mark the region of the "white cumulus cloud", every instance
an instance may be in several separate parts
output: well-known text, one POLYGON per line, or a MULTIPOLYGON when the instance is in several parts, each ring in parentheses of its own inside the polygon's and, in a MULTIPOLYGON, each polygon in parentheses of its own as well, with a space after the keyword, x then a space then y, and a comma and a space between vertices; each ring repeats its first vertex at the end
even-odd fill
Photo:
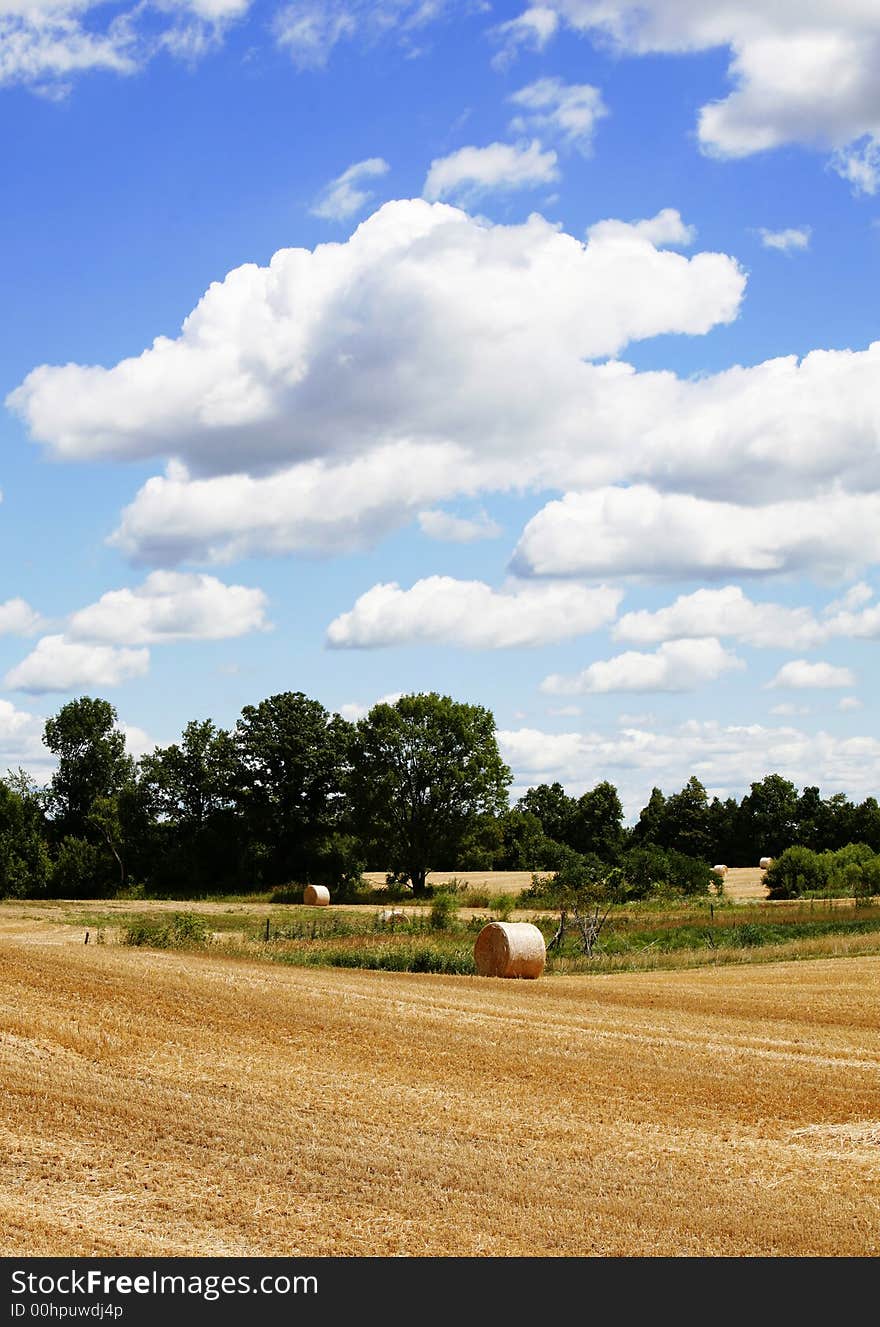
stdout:
POLYGON ((15 597, 0 603, 0 635, 18 635, 25 636, 33 634, 40 629, 42 618, 23 598, 15 597))
POLYGON ((841 738, 826 732, 810 733, 794 726, 734 725, 693 720, 666 728, 635 723, 609 735, 598 731, 554 733, 528 728, 498 731, 499 744, 504 758, 514 771, 514 797, 537 783, 560 781, 569 793, 578 794, 608 778, 619 788, 627 816, 635 819, 655 784, 668 793, 678 791, 695 772, 712 795, 742 797, 752 782, 776 772, 801 787, 819 784, 825 796, 841 790, 857 800, 875 794, 880 782, 880 739, 869 737, 841 738))
POLYGON ((709 636, 730 637, 748 645, 776 648, 808 648, 820 644, 828 638, 828 628, 807 608, 790 608, 773 602, 757 603, 748 598, 740 587, 730 585, 717 589, 705 588, 677 598, 672 604, 653 612, 642 610, 623 615, 613 628, 614 639, 640 644, 652 644, 672 639, 709 636))
POLYGON ((551 149, 545 151, 537 139, 516 144, 495 142, 484 147, 466 146, 446 156, 432 160, 423 189, 424 197, 431 201, 452 198, 470 202, 487 193, 532 188, 553 182, 559 178, 556 152, 551 149))
POLYGON ((782 666, 767 686, 771 688, 789 688, 798 689, 811 688, 828 689, 853 687, 856 682, 855 675, 851 669, 822 661, 812 662, 802 659, 789 661, 782 666))
POLYGON ((575 675, 550 674, 541 684, 541 691, 552 694, 580 694, 622 692, 679 692, 692 691, 715 680, 725 672, 746 667, 743 661, 724 649, 716 638, 706 638, 665 642, 655 653, 628 651, 609 659, 595 662, 575 675))
POLYGON ((620 52, 633 55, 660 53, 683 55, 727 47, 731 54, 728 76, 733 88, 699 109, 697 131, 702 150, 720 157, 740 157, 794 142, 833 151, 833 166, 859 190, 873 194, 880 182, 880 84, 875 73, 880 65, 880 8, 870 0, 734 0, 698 0, 547 0, 547 7, 576 30, 600 40, 610 40, 620 52))
POLYGON ((4 684, 7 688, 37 694, 48 692, 67 692, 82 688, 114 687, 131 678, 145 675, 149 666, 149 650, 121 648, 112 645, 88 644, 68 639, 62 634, 43 636, 29 655, 5 674, 4 684))
MULTIPOLYGON (((511 563, 517 574, 548 576, 600 576, 621 575, 660 579, 792 573, 814 573, 841 576, 880 558, 880 494, 832 492, 813 499, 777 500, 754 506, 711 500, 684 493, 664 493, 645 485, 567 493, 562 499, 551 501, 526 524, 511 563)), ((702 599, 704 610, 714 601, 702 599)), ((800 626, 809 633, 805 620, 800 626)))
POLYGON ((394 583, 378 584, 359 597, 352 609, 336 618, 327 629, 327 642, 332 648, 361 648, 426 643, 488 649, 539 645, 567 639, 596 630, 614 618, 623 592, 605 587, 590 588, 573 585, 520 586, 498 591, 479 581, 463 581, 443 576, 432 576, 417 582, 408 590, 394 583))
POLYGON ((184 640, 213 640, 235 637, 266 628, 267 597, 262 590, 238 585, 228 585, 209 575, 157 571, 150 574, 141 586, 106 592, 96 603, 72 613, 65 632, 72 639, 111 644, 143 645, 184 640))

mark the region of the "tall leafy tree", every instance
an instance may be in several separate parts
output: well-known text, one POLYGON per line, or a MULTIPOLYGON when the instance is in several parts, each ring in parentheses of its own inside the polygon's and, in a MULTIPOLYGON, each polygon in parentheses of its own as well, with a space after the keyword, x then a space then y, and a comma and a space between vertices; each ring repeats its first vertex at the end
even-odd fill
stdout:
POLYGON ((179 742, 156 750, 141 759, 139 769, 141 794, 154 819, 154 845, 149 873, 152 882, 166 887, 185 882, 190 888, 242 883, 241 841, 233 799, 235 762, 235 749, 229 733, 216 727, 211 720, 194 720, 187 724, 179 742))
POLYGON ((507 791, 512 774, 499 755, 492 712, 482 706, 457 702, 434 692, 403 696, 395 704, 379 703, 357 724, 352 749, 351 792, 357 827, 370 844, 373 853, 389 870, 409 876, 415 894, 424 894, 427 872, 457 860, 464 840, 482 815, 501 815, 507 808, 507 791))
POLYGON ((602 781, 578 799, 573 816, 569 842, 580 854, 593 854, 606 863, 616 864, 624 844, 623 809, 616 787, 608 781, 602 781))
POLYGON ((551 784, 539 784, 529 789, 516 803, 516 810, 536 817, 541 825, 545 836, 559 844, 570 844, 577 807, 576 799, 566 794, 562 785, 558 781, 551 784))
POLYGON ((321 704, 297 691, 273 694, 256 706, 245 706, 232 735, 234 754, 233 793, 250 852, 253 870, 259 882, 276 884, 309 878, 326 851, 342 816, 342 794, 352 727, 338 715, 331 716, 321 704))
POLYGON ((661 846, 697 859, 707 860, 713 852, 708 796, 705 787, 696 776, 692 776, 681 791, 669 797, 666 801, 662 817, 658 841, 661 846))
POLYGON ((50 866, 50 862, 45 840, 44 816, 39 795, 23 771, 19 770, 0 782, 0 897, 38 897, 46 892, 50 866))
POLYGON ((49 804, 55 829, 59 836, 89 837, 88 818, 97 799, 115 796, 133 777, 134 763, 125 750, 125 735, 118 726, 116 709, 106 700, 84 696, 65 704, 57 714, 45 722, 43 741, 59 762, 49 785, 49 804))
POLYGON ((750 849, 750 858, 755 864, 762 855, 775 857, 796 841, 798 821, 798 793, 795 785, 780 775, 773 773, 750 785, 750 791, 742 800, 740 809, 743 839, 750 849))
POLYGON ((653 786, 648 802, 640 813, 639 819, 632 831, 632 844, 639 846, 645 844, 659 844, 666 808, 666 798, 659 786, 653 786))

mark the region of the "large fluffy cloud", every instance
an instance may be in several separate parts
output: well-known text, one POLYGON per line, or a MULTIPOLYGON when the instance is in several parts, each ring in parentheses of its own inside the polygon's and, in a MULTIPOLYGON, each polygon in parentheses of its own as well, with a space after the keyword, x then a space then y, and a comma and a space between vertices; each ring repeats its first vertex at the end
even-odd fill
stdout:
POLYGON ((174 457, 165 475, 149 479, 124 514, 115 542, 140 562, 220 561, 247 553, 357 548, 440 502, 502 490, 581 490, 534 519, 521 542, 514 567, 527 574, 724 576, 808 569, 839 574, 875 558, 880 462, 880 342, 863 351, 817 351, 685 380, 669 372, 638 372, 615 357, 628 342, 668 332, 699 334, 737 315, 745 278, 734 260, 722 254, 670 252, 694 236, 672 208, 642 222, 600 221, 582 242, 535 215, 522 225, 493 225, 442 204, 412 200, 384 205, 344 243, 279 251, 267 268, 245 265, 211 287, 174 339, 160 338, 143 354, 110 367, 39 366, 8 399, 36 438, 62 459, 174 457), (584 534, 584 516, 596 525, 596 539, 584 534))
POLYGON ((586 245, 536 215, 516 227, 483 223, 448 205, 409 200, 384 205, 344 243, 278 251, 267 268, 246 264, 210 287, 175 339, 160 336, 148 350, 109 369, 97 366, 40 366, 8 398, 38 440, 63 458, 175 456, 204 473, 275 468, 310 459, 350 458, 396 442, 425 445, 451 443, 484 453, 524 451, 550 431, 559 445, 585 446, 584 407, 594 416, 604 384, 621 376, 582 362, 616 354, 630 341, 667 332, 701 333, 736 316, 746 280, 733 258, 702 252, 690 258, 657 248, 639 228, 618 223, 593 227, 586 245))
POLYGON ((678 493, 662 493, 647 485, 608 487, 582 493, 574 492, 547 504, 526 526, 512 559, 517 574, 552 576, 600 576, 622 575, 662 579, 705 578, 786 573, 850 574, 880 557, 880 493, 851 494, 835 490, 816 500, 772 500, 761 506, 748 506, 678 493))
POLYGON ((499 741, 503 756, 515 773, 515 793, 537 783, 558 780, 571 792, 579 793, 607 777, 619 787, 627 815, 635 818, 655 784, 668 793, 678 790, 695 772, 712 794, 742 796, 751 783, 774 771, 802 786, 820 784, 824 795, 842 791, 855 798, 875 795, 880 782, 880 740, 870 737, 841 738, 826 732, 810 733, 794 727, 761 724, 739 725, 691 721, 668 728, 630 724, 611 734, 596 731, 552 733, 530 728, 499 731, 499 741))
POLYGON ((267 599, 263 590, 237 585, 226 585, 212 576, 158 571, 152 573, 141 586, 107 592, 96 602, 71 614, 66 630, 70 638, 109 644, 143 645, 183 640, 204 640, 237 637, 267 627, 266 615, 267 599))
MULTIPOLYGON (((614 43, 619 51, 638 55, 659 52, 684 54, 729 47, 731 92, 701 107, 698 119, 698 138, 704 150, 722 157, 738 157, 791 142, 836 149, 835 164, 856 186, 873 193, 880 179, 880 83, 876 77, 880 59, 880 8, 869 0, 723 0, 569 0, 546 0, 545 7, 579 31, 614 43)), ((550 36, 551 25, 545 20, 542 27, 550 36)))
POLYGON ((574 585, 519 586, 498 592, 480 581, 462 581, 443 576, 431 576, 405 590, 395 583, 376 585, 359 597, 352 609, 336 618, 327 629, 327 643, 333 647, 371 647, 425 643, 490 648, 542 645, 591 632, 613 620, 623 593, 606 587, 590 588, 574 585))
POLYGON ((556 695, 622 692, 679 692, 692 691, 715 680, 728 670, 744 668, 744 663, 733 654, 725 650, 717 639, 709 637, 666 642, 654 653, 628 651, 607 660, 596 661, 577 674, 569 675, 551 674, 540 684, 543 692, 556 695))

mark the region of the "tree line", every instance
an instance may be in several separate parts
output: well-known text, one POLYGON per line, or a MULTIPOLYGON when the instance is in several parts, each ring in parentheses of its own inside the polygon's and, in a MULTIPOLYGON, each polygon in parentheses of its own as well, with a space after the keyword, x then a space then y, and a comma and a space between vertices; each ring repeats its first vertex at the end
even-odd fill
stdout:
POLYGON ((71 701, 45 722, 43 741, 57 762, 49 784, 40 788, 21 768, 0 781, 0 897, 103 897, 137 888, 147 893, 190 898, 205 893, 265 891, 293 883, 325 883, 340 897, 354 890, 364 870, 380 870, 423 895, 429 870, 560 870, 576 856, 623 871, 636 894, 666 880, 687 892, 705 892, 711 879, 709 864, 751 865, 792 845, 831 851, 856 841, 880 852, 880 806, 872 796, 855 805, 842 794, 823 799, 815 786, 799 789, 776 773, 754 783, 742 800, 711 798, 696 776, 669 797, 656 787, 633 827, 626 827, 618 790, 607 780, 574 798, 558 782, 537 785, 510 806, 511 772, 499 755, 492 711, 431 692, 375 705, 360 721, 349 722, 301 692, 282 692, 245 708, 229 731, 204 718, 187 723, 179 741, 133 760, 112 704, 86 695, 71 701))

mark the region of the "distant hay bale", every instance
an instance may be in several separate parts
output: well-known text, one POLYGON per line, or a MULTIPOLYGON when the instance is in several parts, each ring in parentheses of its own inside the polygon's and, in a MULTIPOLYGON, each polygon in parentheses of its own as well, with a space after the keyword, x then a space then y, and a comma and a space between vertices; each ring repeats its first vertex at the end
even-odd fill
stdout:
POLYGON ((380 911, 378 915, 378 921, 381 923, 390 924, 406 919, 406 914, 402 909, 387 908, 380 911))
POLYGON ((713 872, 723 877, 727 875, 728 869, 727 865, 719 864, 712 867, 713 872))
POLYGON ((478 975, 487 976, 534 979, 540 976, 544 969, 546 960, 546 948, 544 938, 540 930, 533 923, 519 922, 491 922, 482 928, 477 938, 474 949, 475 964, 478 975))
POLYGON ((304 904, 311 906, 325 906, 329 904, 330 900, 329 888, 322 886, 308 885, 304 890, 303 899, 304 904))
POLYGON ((759 867, 764 870, 770 867, 773 861, 773 857, 765 856, 760 858, 759 863, 759 867))

